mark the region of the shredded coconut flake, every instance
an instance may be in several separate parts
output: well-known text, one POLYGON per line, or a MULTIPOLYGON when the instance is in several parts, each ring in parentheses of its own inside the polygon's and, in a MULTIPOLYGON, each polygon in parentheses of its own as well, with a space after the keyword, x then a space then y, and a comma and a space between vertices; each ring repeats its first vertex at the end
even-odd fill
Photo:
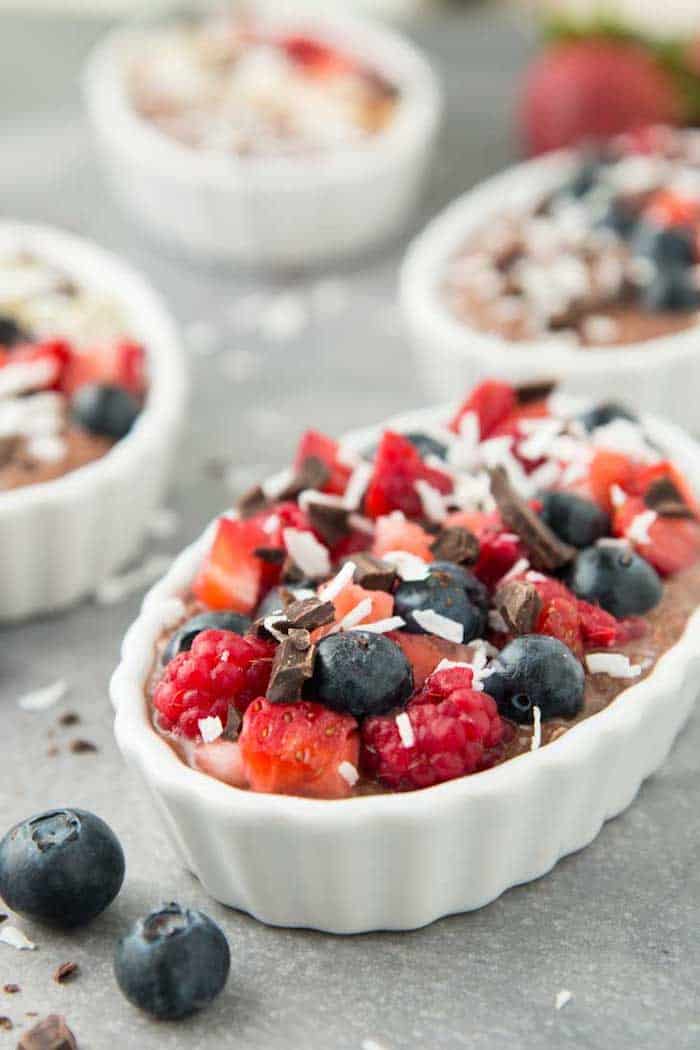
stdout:
POLYGON ((332 601, 338 596, 348 583, 352 581, 356 568, 356 564, 351 561, 347 561, 334 578, 320 588, 319 595, 324 601, 332 601))
POLYGON ((144 560, 142 564, 133 569, 121 574, 117 574, 104 580, 96 589, 95 597, 98 604, 108 605, 117 603, 140 591, 163 575, 172 563, 172 557, 165 555, 152 555, 144 560))
POLYGON ((360 625, 365 618, 371 614, 372 610, 372 598, 365 598, 354 607, 337 623, 332 627, 328 633, 334 633, 349 630, 360 625))
POLYGON ((444 616, 431 609, 413 611, 414 620, 425 630, 429 633, 458 644, 463 643, 464 631, 463 625, 452 619, 444 616))
POLYGON ((613 678, 630 679, 640 676, 642 670, 641 665, 631 664, 629 659, 626 655, 617 653, 591 653, 586 656, 586 663, 588 671, 592 674, 606 674, 613 678))
POLYGON ((535 705, 533 707, 533 731, 530 746, 531 751, 537 750, 541 745, 541 710, 539 706, 535 705))
POLYGON ((345 760, 338 765, 338 773, 346 782, 350 787, 354 787, 359 779, 359 774, 355 766, 347 760, 345 760))
POLYGON ((351 476, 347 484, 343 498, 343 504, 347 510, 356 510, 359 506, 372 474, 372 467, 369 463, 361 462, 355 467, 351 476))
POLYGON ((395 717, 396 724, 402 744, 404 748, 410 748, 414 746, 415 742, 415 734, 409 716, 407 712, 403 712, 395 717))
POLYGON ((505 583, 512 579, 525 574, 530 569, 530 562, 525 558, 520 558, 515 563, 504 575, 497 583, 495 587, 496 590, 505 583))
POLYGON ((423 511, 427 519, 438 524, 445 520, 447 513, 443 496, 437 489, 424 480, 418 480, 414 483, 414 487, 420 499, 423 511))
POLYGON ((22 710, 29 712, 36 712, 45 711, 60 701, 67 694, 68 686, 66 680, 59 680, 49 685, 26 694, 19 698, 18 705, 22 710))
POLYGON ((618 484, 613 484, 609 490, 609 495, 612 505, 617 508, 621 507, 626 502, 627 497, 623 489, 618 484))
POLYGON ((331 569, 330 557, 327 548, 316 539, 311 532, 286 527, 283 531, 284 542, 290 556, 303 573, 311 578, 316 578, 330 575, 331 569))
POLYGON ((650 509, 639 514, 634 517, 626 531, 626 536, 630 541, 640 544, 647 544, 651 542, 649 533, 649 529, 657 519, 657 513, 650 509))
POLYGON ((382 560, 392 565, 397 571, 399 575, 403 580, 408 581, 423 580, 429 575, 429 566, 423 559, 409 552, 397 550, 387 552, 382 555, 382 560))
POLYGON ((562 989, 557 992, 555 999, 555 1009, 558 1011, 568 1004, 574 998, 572 992, 567 989, 562 989))
POLYGON ((405 620, 399 616, 394 616, 362 625, 358 628, 372 633, 386 633, 400 629, 405 626, 405 620))
POLYGON ((443 671, 455 668, 462 668, 471 669, 471 665, 469 663, 462 661, 452 661, 446 658, 443 658, 434 670, 433 674, 443 671))
POLYGON ((36 950, 36 944, 28 939, 24 933, 19 929, 10 925, 5 924, 0 926, 0 942, 8 945, 20 951, 27 950, 32 951, 36 950))
POLYGON ((198 720, 198 727, 204 743, 211 743, 220 737, 223 733, 223 726, 219 717, 209 717, 198 720))
POLYGON ((282 612, 281 611, 273 613, 263 619, 263 626, 268 633, 279 642, 285 641, 286 637, 282 632, 277 629, 276 625, 284 621, 284 616, 279 614, 282 612))

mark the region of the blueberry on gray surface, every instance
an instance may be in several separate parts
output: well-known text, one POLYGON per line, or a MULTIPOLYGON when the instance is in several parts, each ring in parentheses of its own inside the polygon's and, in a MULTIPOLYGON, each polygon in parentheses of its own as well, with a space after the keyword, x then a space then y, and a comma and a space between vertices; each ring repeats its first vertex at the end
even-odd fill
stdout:
POLYGON ((0 315, 0 346, 7 348, 11 348, 30 339, 29 333, 28 335, 13 318, 4 315, 0 315))
POLYGON ((690 231, 677 227, 664 228, 640 221, 635 232, 632 249, 635 256, 649 259, 662 270, 668 267, 691 267, 695 261, 695 249, 693 237, 690 231))
POLYGON ((467 596, 472 603, 487 612, 490 602, 488 588, 471 572, 462 566, 452 562, 436 560, 430 564, 429 569, 430 574, 445 574, 466 591, 467 596))
POLYGON ((659 270, 652 281, 643 288, 641 295, 641 306, 650 311, 674 311, 691 310, 700 305, 700 292, 691 269, 674 265, 659 270))
POLYGON ((281 587, 274 587, 267 593, 258 606, 255 612, 255 620, 284 610, 285 604, 284 593, 291 594, 294 598, 299 600, 316 596, 315 587, 294 584, 296 585, 285 585, 281 587))
POLYGON ((349 713, 359 719, 366 716, 383 714, 405 703, 413 690, 413 676, 411 667, 402 649, 384 635, 360 630, 354 630, 326 636, 318 643, 314 670, 309 689, 309 697, 335 710, 349 713))
POLYGON ((71 400, 71 414, 75 422, 91 433, 119 440, 127 435, 140 413, 140 403, 122 387, 108 384, 88 384, 79 388, 71 400))
POLYGON ((617 618, 644 614, 656 606, 661 599, 663 590, 661 581, 655 570, 648 562, 625 545, 610 543, 588 548, 580 553, 570 570, 567 581, 570 588, 579 598, 598 605, 617 618))
POLYGON ((612 401, 599 403, 580 415, 579 420, 589 432, 616 420, 625 420, 631 422, 637 422, 638 418, 633 412, 624 406, 612 401))
POLYGON ((107 824, 92 813, 79 809, 56 809, 36 815, 16 825, 0 841, 0 895, 8 906, 18 913, 36 920, 67 928, 84 924, 102 912, 118 894, 124 878, 125 860, 121 845, 107 824))
POLYGON ((532 723, 534 706, 539 707, 543 720, 557 717, 572 718, 582 709, 584 696, 585 676, 582 666, 567 646, 557 639, 544 635, 531 634, 519 637, 507 644, 490 665, 491 672, 484 680, 484 688, 496 700, 501 715, 519 723, 532 723))
POLYGON ((428 633, 415 619, 413 614, 418 611, 431 611, 455 621, 464 627, 464 642, 482 636, 485 625, 485 615, 484 608, 471 599, 464 585, 445 573, 432 572, 423 580, 402 581, 395 593, 395 614, 403 618, 406 624, 403 630, 414 635, 428 633))
POLYGON ((164 905, 138 920, 117 945, 114 962, 115 977, 122 992, 131 1003, 158 1019, 173 1020, 185 1017, 206 1006, 218 996, 226 984, 230 966, 230 952, 228 942, 220 927, 202 912, 187 909, 173 902, 164 905))
POLYGON ((194 641, 198 634, 206 630, 227 630, 243 636, 252 624, 251 618, 239 613, 226 611, 222 612, 207 611, 191 618, 178 628, 171 636, 162 654, 162 663, 167 664, 178 654, 190 650, 194 641))
POLYGON ((560 539, 578 548, 588 547, 604 536, 609 535, 611 526, 609 515, 593 501, 569 492, 561 491, 550 491, 538 494, 542 503, 541 518, 560 539))

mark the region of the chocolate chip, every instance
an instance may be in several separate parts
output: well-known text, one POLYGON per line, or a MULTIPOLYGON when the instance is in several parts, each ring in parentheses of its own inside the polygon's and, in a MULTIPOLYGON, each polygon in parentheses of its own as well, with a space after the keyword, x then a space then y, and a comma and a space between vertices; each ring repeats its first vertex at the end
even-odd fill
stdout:
MULTIPOLYGON (((21 992, 21 987, 17 984, 13 983, 9 983, 4 985, 3 990, 6 994, 11 994, 9 995, 17 994, 21 992)), ((7 918, 7 916, 4 917, 7 918)))
POLYGON ((289 482, 277 496, 279 500, 293 500, 303 491, 307 489, 322 489, 330 477, 330 471, 322 460, 314 456, 310 456, 305 458, 289 482))
POLYGON ((494 604, 509 629, 517 635, 529 634, 533 631, 541 609, 541 599, 534 585, 526 581, 512 580, 499 587, 495 595, 494 604))
POLYGON ((5 913, 0 913, 0 925, 8 919, 8 915, 5 913))
POLYGON ((310 522, 315 531, 321 536, 328 545, 334 546, 350 532, 348 509, 340 504, 336 505, 319 501, 309 498, 306 504, 305 509, 310 522))
POLYGON ((69 711, 62 714, 58 720, 59 725, 63 727, 70 727, 80 723, 80 716, 75 712, 69 711))
POLYGON ((70 980, 76 976, 79 970, 78 964, 74 962, 67 962, 60 965, 53 974, 53 980, 57 983, 64 983, 70 980))
POLYGON ((390 564, 368 553, 362 553, 354 554, 347 559, 355 564, 355 571, 353 577, 354 582, 366 590, 372 590, 391 591, 398 575, 396 569, 390 564))
POLYGON ((442 530, 431 545, 430 549, 436 560, 452 562, 456 564, 473 564, 478 559, 480 547, 478 538, 467 528, 459 526, 452 526, 442 530))
POLYGON ((332 602, 325 602, 318 598, 313 597, 294 601, 285 608, 284 615, 289 630, 296 629, 304 629, 308 631, 312 631, 320 627, 333 622, 335 618, 335 609, 332 602))
POLYGON ((548 380, 539 380, 520 384, 515 387, 516 398, 518 405, 524 405, 547 399, 552 393, 557 385, 557 381, 553 379, 548 380))
POLYGON ((647 506, 655 511, 660 517, 683 518, 694 518, 695 514, 686 502, 684 497, 670 477, 661 477, 651 483, 644 496, 644 501, 647 506))
POLYGON ((286 556, 285 548, 273 547, 258 547, 252 553, 261 560, 269 564, 278 565, 283 563, 286 556))
POLYGON ((78 1045, 75 1037, 66 1023, 65 1018, 59 1015, 50 1015, 21 1036, 16 1050, 78 1050, 78 1045))
POLYGON ((10 1031, 14 1028, 13 1023, 9 1017, 5 1016, 0 1016, 0 1030, 10 1031))
POLYGON ((307 578, 303 571, 294 561, 290 556, 287 556, 282 567, 281 578, 283 583, 296 584, 300 583, 306 580, 307 578))
POLYGON ((491 490, 505 524, 520 537, 527 550, 530 561, 533 567, 544 572, 550 572, 563 566, 574 559, 576 552, 574 548, 562 542, 521 497, 514 490, 503 467, 498 465, 490 471, 491 490))
POLYGON ((76 754, 93 753, 98 751, 97 745, 91 741, 84 739, 76 739, 70 742, 70 751, 76 754))
POLYGON ((247 519, 262 510, 267 506, 268 501, 262 488, 260 485, 255 485, 241 496, 237 503, 237 511, 242 519, 247 519))
POLYGON ((266 695, 269 701, 275 703, 292 702, 300 698, 304 682, 312 676, 315 657, 315 648, 312 644, 309 631, 301 629, 291 629, 288 636, 277 648, 273 662, 271 675, 266 695))

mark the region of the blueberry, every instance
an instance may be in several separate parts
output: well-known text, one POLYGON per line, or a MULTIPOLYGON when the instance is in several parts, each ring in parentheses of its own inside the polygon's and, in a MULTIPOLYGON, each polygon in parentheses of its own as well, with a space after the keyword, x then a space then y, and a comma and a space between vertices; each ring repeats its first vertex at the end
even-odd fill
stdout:
POLYGON ((543 719, 558 717, 573 718, 583 706, 585 678, 582 666, 567 646, 557 639, 543 635, 523 635, 510 642, 490 664, 492 672, 484 680, 485 689, 497 702, 501 715, 520 723, 533 722, 533 707, 539 707, 543 719))
POLYGON ((191 618, 175 631, 170 638, 162 654, 162 663, 167 664, 178 654, 190 650, 194 641, 198 634, 205 630, 211 629, 231 631, 240 635, 244 635, 252 624, 250 617, 234 612, 215 612, 207 611, 191 618))
POLYGON ((584 550, 577 558, 568 575, 568 584, 577 596, 589 602, 597 604, 617 618, 644 614, 657 605, 661 598, 663 589, 659 576, 650 564, 627 547, 619 544, 604 544, 584 550))
POLYGON ((644 308, 650 311, 671 311, 692 310, 700 305, 700 291, 694 280, 692 271, 679 266, 669 266, 658 271, 651 283, 644 288, 641 293, 641 303, 644 308))
POLYGON ((413 612, 431 610, 440 615, 455 621, 464 626, 464 642, 482 636, 485 625, 484 609, 470 599, 466 589, 462 584, 444 573, 434 572, 422 580, 402 581, 395 593, 395 614, 402 617, 406 622, 405 631, 414 634, 429 633, 414 620, 413 612))
POLYGON ((664 228, 640 221, 636 231, 632 247, 634 255, 650 259, 662 270, 668 267, 689 267, 695 263, 695 251, 694 240, 691 232, 679 227, 664 228))
POLYGON ((224 988, 230 968, 230 951, 224 932, 206 915, 173 902, 164 905, 138 920, 119 942, 115 953, 114 966, 115 977, 122 992, 131 1003, 158 1019, 171 1020, 182 1018, 209 1004, 224 988))
POLYGON ((489 593, 484 584, 471 572, 460 565, 446 561, 433 561, 429 567, 430 574, 441 573, 448 576, 465 590, 470 601, 479 608, 488 611, 490 602, 489 593))
POLYGON ((430 435, 419 432, 410 432, 403 435, 416 449, 422 458, 432 455, 440 459, 445 459, 447 452, 447 446, 430 435))
POLYGON ((267 594, 260 603, 255 612, 255 620, 275 613, 280 612, 285 608, 284 592, 293 595, 295 599, 300 599, 317 596, 314 588, 296 584, 294 585, 284 585, 280 587, 273 587, 267 594))
POLYGON ((580 415, 579 420, 589 432, 599 427, 604 426, 613 421, 620 419, 634 422, 638 421, 634 413, 616 402, 604 402, 598 404, 580 415))
POLYGON ((29 341, 30 337, 19 325, 14 319, 8 316, 0 315, 0 345, 6 348, 10 348, 23 342, 29 341))
POLYGON ((382 714, 405 703, 413 689, 413 674, 407 658, 398 646, 382 634, 354 630, 326 636, 317 646, 315 666, 310 685, 309 695, 319 702, 335 710, 349 713, 359 719, 366 716, 382 714))
POLYGON ((579 548, 586 548, 610 533, 611 522, 608 514, 594 502, 572 493, 561 491, 547 491, 539 495, 542 505, 541 518, 557 536, 565 542, 579 548))
POLYGON ((92 433, 118 440, 122 438, 129 432, 140 412, 139 402, 125 390, 118 386, 106 384, 87 384, 78 389, 71 400, 71 413, 74 420, 81 426, 92 433))
POLYGON ((596 224, 604 229, 610 230, 623 239, 629 239, 635 234, 638 224, 638 213, 626 203, 614 198, 603 211, 596 224))
POLYGON ((118 894, 124 878, 125 862, 121 845, 107 824, 94 814, 78 809, 56 809, 36 815, 16 825, 0 841, 0 895, 8 906, 20 914, 66 928, 86 923, 103 911, 118 894))

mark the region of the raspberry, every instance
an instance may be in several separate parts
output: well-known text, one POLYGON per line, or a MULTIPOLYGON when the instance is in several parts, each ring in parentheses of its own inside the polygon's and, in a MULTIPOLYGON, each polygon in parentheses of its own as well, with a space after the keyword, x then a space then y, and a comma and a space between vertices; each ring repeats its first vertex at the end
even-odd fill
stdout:
POLYGON ((451 480, 444 472, 427 466, 413 445, 406 437, 388 430, 384 433, 375 457, 374 471, 366 492, 364 505, 365 513, 374 519, 398 509, 411 518, 423 518, 423 507, 414 483, 420 480, 427 482, 441 493, 446 494, 452 491, 453 485, 451 480))
POLYGON ((407 747, 402 738, 395 716, 368 717, 362 726, 362 770, 393 790, 410 790, 422 788, 482 770, 495 762, 495 751, 503 737, 504 725, 494 700, 488 694, 471 689, 472 673, 468 668, 453 668, 432 675, 406 708, 414 741, 407 747))
POLYGON ((519 559, 525 556, 525 550, 518 537, 511 533, 494 531, 489 529, 479 536, 480 548, 478 560, 472 568, 474 575, 489 588, 493 588, 503 576, 507 574, 519 559))
POLYGON ((190 651, 179 654, 168 665, 154 692, 153 703, 161 715, 164 728, 176 731, 190 738, 196 738, 199 733, 198 720, 208 717, 219 717, 226 727, 231 704, 241 713, 254 698, 264 694, 268 684, 274 647, 273 643, 221 630, 208 630, 197 635, 190 651))
POLYGON ((303 701, 287 704, 275 704, 261 698, 254 701, 245 713, 239 742, 246 775, 251 788, 258 792, 278 793, 330 799, 344 797, 351 793, 352 783, 348 775, 358 763, 359 744, 356 720, 350 715, 332 711, 320 704, 303 701))

